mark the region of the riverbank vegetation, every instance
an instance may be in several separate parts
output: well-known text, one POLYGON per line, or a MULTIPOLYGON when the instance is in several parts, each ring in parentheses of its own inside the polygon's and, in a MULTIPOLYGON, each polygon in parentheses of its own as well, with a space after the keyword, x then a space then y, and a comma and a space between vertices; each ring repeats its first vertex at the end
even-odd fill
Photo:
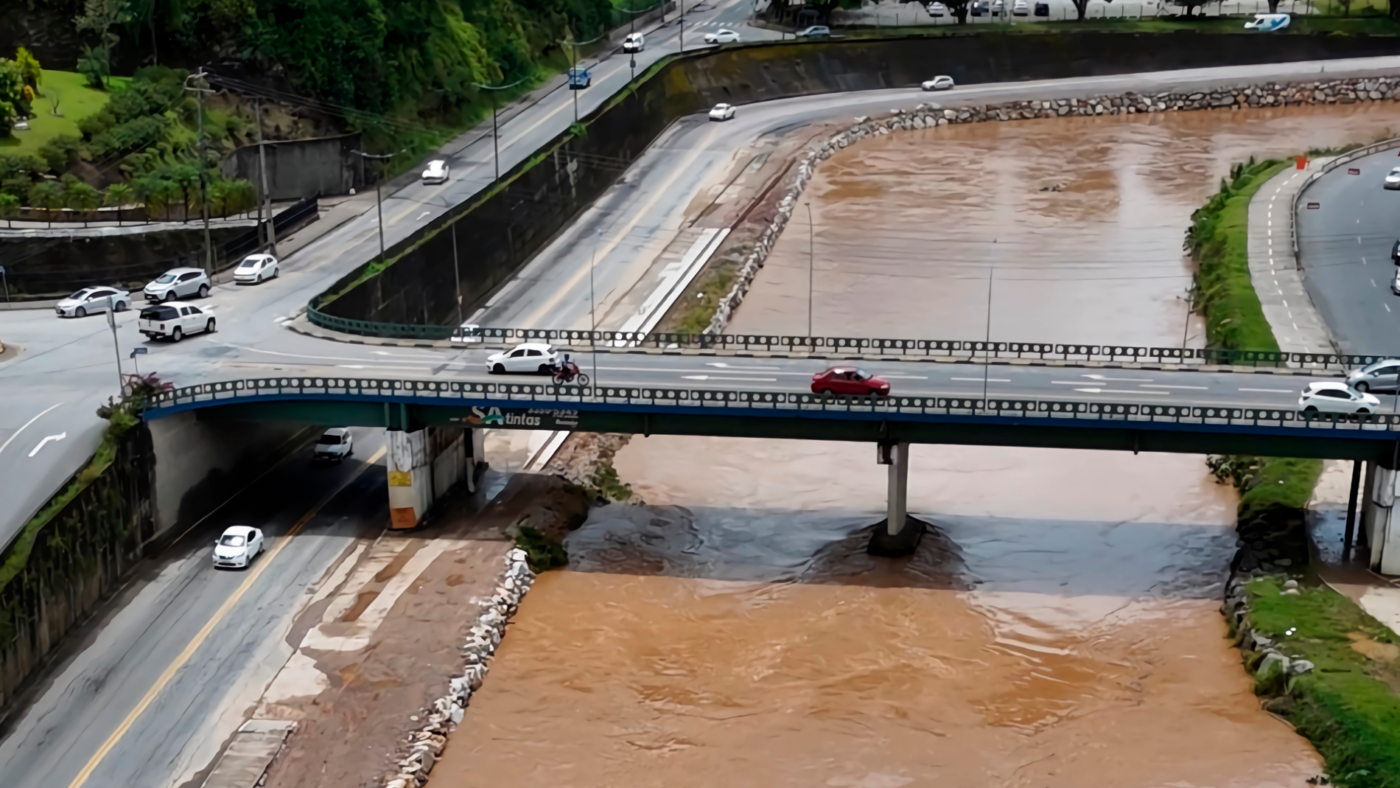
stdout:
POLYGON ((1292 657, 1306 659, 1315 667, 1309 672, 1260 684, 1259 692, 1275 696, 1269 709, 1286 716, 1299 732, 1312 741, 1326 761, 1331 780, 1344 788, 1400 788, 1400 697, 1392 687, 1400 686, 1400 643, 1396 634, 1365 613, 1350 599, 1326 587, 1300 587, 1296 593, 1285 593, 1280 576, 1269 576, 1248 583, 1249 623, 1254 632, 1266 636, 1292 657))

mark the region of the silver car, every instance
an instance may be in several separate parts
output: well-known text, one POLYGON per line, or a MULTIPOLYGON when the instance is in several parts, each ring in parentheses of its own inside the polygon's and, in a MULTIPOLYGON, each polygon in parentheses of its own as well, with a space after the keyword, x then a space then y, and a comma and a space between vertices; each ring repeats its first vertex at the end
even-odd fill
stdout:
POLYGON ((1391 170, 1384 179, 1383 188, 1387 190, 1400 190, 1400 167, 1396 167, 1391 170))
POLYGON ((158 302, 193 297, 206 298, 212 286, 204 270, 191 268, 175 268, 166 272, 148 284, 142 292, 148 301, 158 302))
POLYGON ((1386 359, 1373 363, 1349 373, 1346 379, 1346 384, 1359 392, 1376 391, 1395 391, 1400 390, 1400 359, 1386 359))
POLYGON ((129 292, 120 288, 99 286, 81 289, 56 304, 56 313, 61 317, 84 317, 90 314, 105 312, 109 307, 115 312, 122 312, 131 307, 129 292))

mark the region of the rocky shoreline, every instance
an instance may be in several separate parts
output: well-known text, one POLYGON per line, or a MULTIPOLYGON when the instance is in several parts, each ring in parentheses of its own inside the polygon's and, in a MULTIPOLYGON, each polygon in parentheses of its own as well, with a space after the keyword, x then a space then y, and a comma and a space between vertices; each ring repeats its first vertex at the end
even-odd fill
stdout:
POLYGON ((1205 91, 1119 94, 1094 97, 1010 102, 955 109, 941 107, 934 103, 922 104, 911 111, 896 110, 880 120, 860 116, 853 125, 806 151, 796 163, 796 175, 786 190, 768 227, 763 230, 744 262, 729 292, 721 299, 705 333, 722 334, 780 236, 818 165, 835 153, 866 138, 955 124, 1087 116, 1147 114, 1168 112, 1329 104, 1347 104, 1400 99, 1400 76, 1296 83, 1274 83, 1205 91))

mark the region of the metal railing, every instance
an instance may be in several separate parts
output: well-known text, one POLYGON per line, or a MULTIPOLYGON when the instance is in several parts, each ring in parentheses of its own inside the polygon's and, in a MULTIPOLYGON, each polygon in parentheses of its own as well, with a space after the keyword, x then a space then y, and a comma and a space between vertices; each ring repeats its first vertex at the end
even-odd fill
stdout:
POLYGON ((1320 177, 1343 165, 1372 154, 1400 147, 1400 137, 1396 137, 1358 148, 1336 157, 1309 175, 1294 194, 1290 207, 1290 232, 1295 260, 1295 264, 1301 267, 1301 260, 1298 256, 1299 248, 1297 225, 1297 216, 1298 206, 1307 188, 1320 177))
POLYGON ((1312 370, 1344 371, 1390 357, 1376 354, 1301 353, 1203 348, 1177 348, 1122 345, 844 337, 809 337, 784 335, 648 333, 637 332, 435 326, 378 323, 331 317, 307 310, 312 322, 322 327, 373 336, 386 329, 400 329, 412 339, 447 340, 469 346, 504 348, 520 342, 543 342, 573 352, 635 350, 722 352, 761 352, 772 355, 804 355, 866 360, 910 358, 1063 362, 1079 361, 1165 364, 1191 366, 1295 367, 1312 370))
POLYGON ((628 406, 715 408, 737 415, 761 416, 778 411, 846 412, 899 420, 898 416, 967 416, 1281 427, 1305 429, 1400 431, 1400 414, 1349 415, 1304 413, 1284 408, 1274 408, 1098 402, 1014 398, 829 396, 798 392, 739 391, 665 387, 556 386, 547 384, 487 383, 401 379, 298 377, 244 379, 195 385, 162 392, 152 399, 148 408, 155 411, 179 406, 228 404, 286 397, 340 399, 364 398, 371 401, 450 405, 516 403, 523 407, 578 405, 594 411, 625 411, 628 406))

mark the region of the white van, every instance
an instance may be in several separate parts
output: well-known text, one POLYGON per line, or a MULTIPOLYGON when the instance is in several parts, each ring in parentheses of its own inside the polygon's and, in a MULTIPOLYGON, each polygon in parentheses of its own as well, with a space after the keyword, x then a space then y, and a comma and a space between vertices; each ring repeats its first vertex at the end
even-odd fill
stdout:
POLYGON ((1290 21, 1290 14, 1255 14, 1254 18, 1244 25, 1245 29, 1251 29, 1263 32, 1272 32, 1288 28, 1290 21))
POLYGON ((623 45, 623 51, 626 53, 634 53, 643 51, 644 47, 644 36, 640 33, 631 33, 625 39, 623 45))

